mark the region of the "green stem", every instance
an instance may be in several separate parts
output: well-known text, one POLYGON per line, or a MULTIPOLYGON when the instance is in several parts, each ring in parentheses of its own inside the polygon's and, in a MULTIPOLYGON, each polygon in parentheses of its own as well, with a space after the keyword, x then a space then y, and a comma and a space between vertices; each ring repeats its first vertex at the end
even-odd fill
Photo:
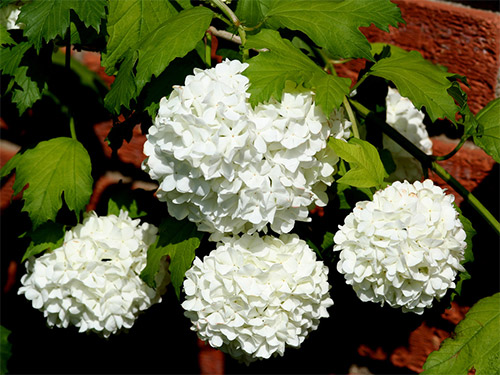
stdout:
POLYGON ((478 199, 461 184, 448 172, 440 165, 435 161, 431 163, 431 167, 434 172, 451 186, 463 197, 465 201, 471 205, 488 223, 496 232, 500 236, 500 224, 490 211, 485 208, 478 199))
POLYGON ((77 140, 75 128, 74 122, 74 118, 72 117, 70 117, 70 131, 72 139, 77 140))
POLYGON ((446 171, 443 167, 433 160, 432 156, 426 154, 400 133, 377 116, 371 111, 355 100, 349 99, 350 103, 358 112, 362 116, 372 121, 370 122, 377 126, 386 134, 400 145, 421 163, 424 169, 429 168, 445 181, 458 193, 462 196, 464 200, 474 208, 486 221, 494 230, 500 236, 500 224, 496 218, 487 210, 481 202, 458 181, 446 171))
POLYGON ((214 17, 219 19, 221 20, 229 26, 230 26, 234 25, 225 17, 217 13, 214 13, 214 17))
POLYGON ((364 81, 368 76, 366 73, 363 77, 361 77, 351 89, 351 93, 352 92, 358 88, 364 81))
POLYGON ((344 96, 343 103, 346 110, 349 118, 352 124, 352 128, 354 137, 359 139, 360 137, 359 131, 358 129, 356 117, 349 102, 349 101, 346 96, 344 96))
POLYGON ((205 44, 205 62, 207 66, 207 67, 211 67, 211 52, 212 44, 211 46, 212 40, 212 36, 211 34, 207 32, 205 38, 206 43, 205 44))
MULTIPOLYGON (((69 79, 71 72, 71 33, 69 28, 68 27, 66 38, 65 64, 65 68, 67 77, 69 79)), ((68 107, 69 123, 70 131, 72 139, 77 140, 74 121, 74 118, 72 117, 70 109, 68 107)))
POLYGON ((212 0, 213 4, 218 8, 230 19, 234 26, 238 27, 238 33, 241 39, 242 43, 242 45, 244 45, 246 41, 246 33, 244 27, 241 23, 237 16, 235 14, 229 7, 229 6, 220 0, 212 0))
POLYGON ((433 159, 437 161, 441 161, 446 160, 450 158, 456 154, 464 144, 469 137, 468 135, 464 135, 461 139, 460 141, 454 149, 449 153, 445 155, 441 156, 433 156, 433 159))

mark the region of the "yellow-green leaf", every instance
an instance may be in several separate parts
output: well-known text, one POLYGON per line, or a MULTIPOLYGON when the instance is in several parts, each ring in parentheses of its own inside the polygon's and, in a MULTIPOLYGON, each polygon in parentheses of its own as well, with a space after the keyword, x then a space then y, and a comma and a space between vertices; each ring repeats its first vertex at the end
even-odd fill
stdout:
POLYGON ((465 319, 458 324, 452 337, 445 340, 439 349, 429 355, 423 367, 423 375, 466 374, 474 368, 476 375, 491 375, 500 374, 500 292, 492 296, 481 299, 467 313, 465 319))
POLYGON ((77 215, 84 210, 92 192, 91 162, 88 153, 81 143, 71 138, 61 137, 41 142, 35 148, 27 150, 16 162, 15 166, 16 172, 16 179, 13 187, 15 194, 19 194, 28 183, 29 185, 23 193, 24 206, 22 210, 28 212, 35 228, 49 220, 55 221, 57 213, 62 206, 62 197, 64 192, 64 200, 70 210, 75 211, 77 215))

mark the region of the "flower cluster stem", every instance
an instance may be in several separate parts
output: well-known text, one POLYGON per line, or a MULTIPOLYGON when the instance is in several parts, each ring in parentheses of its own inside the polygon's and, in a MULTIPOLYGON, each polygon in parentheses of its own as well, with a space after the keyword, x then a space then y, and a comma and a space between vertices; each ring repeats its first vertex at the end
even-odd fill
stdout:
POLYGON ((241 39, 242 44, 244 45, 246 41, 246 33, 244 28, 240 21, 233 11, 231 10, 227 4, 226 4, 221 0, 212 0, 212 3, 224 13, 238 29, 238 33, 241 39))
POLYGON ((371 120, 371 123, 377 126, 386 134, 400 145, 421 163, 424 169, 428 168, 433 171, 447 183, 458 193, 462 196, 464 200, 474 208, 486 221, 499 236, 500 234, 500 223, 482 203, 457 180, 439 164, 433 160, 432 156, 426 154, 422 151, 409 140, 379 117, 374 113, 357 101, 350 99, 351 104, 362 117, 371 120))

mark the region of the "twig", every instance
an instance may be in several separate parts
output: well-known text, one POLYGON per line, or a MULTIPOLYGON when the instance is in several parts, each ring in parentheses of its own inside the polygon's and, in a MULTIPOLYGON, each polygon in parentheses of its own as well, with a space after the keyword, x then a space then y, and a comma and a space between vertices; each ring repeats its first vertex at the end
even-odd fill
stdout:
POLYGON ((235 43, 240 45, 242 44, 241 37, 237 35, 224 30, 219 30, 214 27, 215 26, 210 26, 208 30, 213 35, 220 38, 231 41, 235 43))

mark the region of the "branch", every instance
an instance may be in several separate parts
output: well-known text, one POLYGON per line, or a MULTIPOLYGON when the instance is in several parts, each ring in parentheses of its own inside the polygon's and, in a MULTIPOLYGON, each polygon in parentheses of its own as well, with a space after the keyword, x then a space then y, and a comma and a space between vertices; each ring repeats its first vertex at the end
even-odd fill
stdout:
POLYGON ((500 224, 496 218, 484 206, 481 202, 458 181, 446 171, 443 167, 433 160, 433 157, 426 154, 400 133, 377 116, 371 111, 358 102, 351 99, 349 99, 352 105, 362 117, 369 119, 386 134, 400 145, 421 163, 424 169, 429 168, 444 180, 457 192, 482 216, 498 235, 500 235, 500 224))
POLYGON ((213 35, 220 38, 233 42, 240 45, 242 44, 241 37, 239 36, 224 30, 219 30, 214 27, 215 26, 210 26, 208 30, 213 35))

